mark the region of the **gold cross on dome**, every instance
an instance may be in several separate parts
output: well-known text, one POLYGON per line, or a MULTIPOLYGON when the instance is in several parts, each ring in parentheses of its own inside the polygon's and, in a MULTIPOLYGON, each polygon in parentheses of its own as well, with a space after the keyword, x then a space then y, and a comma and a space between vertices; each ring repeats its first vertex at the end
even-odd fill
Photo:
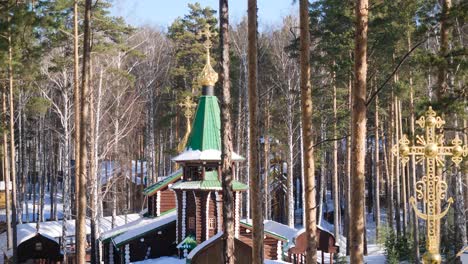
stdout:
POLYGON ((441 200, 446 200, 448 186, 441 176, 437 174, 437 166, 444 167, 444 158, 451 155, 451 159, 457 167, 468 154, 468 146, 462 146, 462 142, 457 135, 452 141, 451 147, 444 145, 444 135, 436 133, 436 128, 442 128, 445 122, 430 106, 423 117, 422 115, 416 122, 419 126, 425 130, 425 136, 416 135, 416 145, 410 146, 410 142, 405 134, 397 145, 393 146, 392 151, 394 155, 400 155, 404 166, 408 161, 410 156, 415 156, 418 163, 425 161, 426 173, 420 180, 416 182, 416 197, 411 197, 410 202, 417 216, 422 219, 427 221, 426 236, 426 243, 427 251, 423 257, 423 263, 441 263, 439 252, 440 244, 440 219, 444 217, 448 212, 450 206, 453 202, 453 198, 447 198, 448 206, 445 210, 441 211, 441 200), (417 206, 417 199, 423 203, 424 210, 420 212, 417 206))
POLYGON ((203 45, 208 51, 212 46, 212 40, 211 42, 212 33, 210 29, 210 25, 207 23, 199 33, 198 35, 199 39, 203 41, 203 45))

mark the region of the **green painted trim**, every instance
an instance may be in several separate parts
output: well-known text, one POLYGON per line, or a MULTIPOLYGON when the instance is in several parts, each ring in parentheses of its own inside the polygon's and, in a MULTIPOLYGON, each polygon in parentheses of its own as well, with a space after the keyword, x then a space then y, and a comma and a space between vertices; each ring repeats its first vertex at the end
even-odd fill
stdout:
POLYGON ((183 175, 183 170, 181 170, 179 171, 174 173, 174 174, 175 175, 169 176, 163 180, 160 181, 152 185, 147 187, 143 190, 143 194, 148 196, 152 196, 153 195, 158 191, 165 187, 181 178, 183 175))

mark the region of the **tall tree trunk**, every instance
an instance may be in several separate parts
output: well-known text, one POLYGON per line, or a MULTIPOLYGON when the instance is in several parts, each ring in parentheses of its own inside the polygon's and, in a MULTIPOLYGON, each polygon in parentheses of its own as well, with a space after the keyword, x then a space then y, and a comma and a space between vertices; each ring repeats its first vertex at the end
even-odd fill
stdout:
MULTIPOLYGON (((219 0, 220 16, 220 44, 221 50, 220 63, 222 68, 221 73, 222 98, 221 101, 221 122, 222 144, 222 170, 223 204, 223 227, 225 236, 224 245, 224 263, 235 264, 234 247, 234 215, 233 204, 234 198, 232 184, 234 168, 233 167, 232 156, 233 148, 231 130, 232 123, 231 118, 231 110, 232 106, 231 99, 229 73, 230 68, 229 51, 230 38, 229 37, 229 25, 228 0, 219 0)), ((211 59, 208 56, 207 60, 211 59)))
POLYGON ((84 33, 82 69, 81 105, 80 128, 80 169, 78 181, 79 181, 77 217, 77 223, 76 244, 76 263, 85 263, 86 251, 86 221, 86 210, 87 206, 86 201, 87 200, 86 193, 87 168, 88 158, 88 145, 90 138, 90 100, 92 95, 90 81, 90 69, 91 47, 91 30, 90 26, 91 22, 91 14, 92 0, 86 0, 85 4, 84 27, 84 33))
POLYGON ((379 239, 380 219, 380 154, 379 121, 379 114, 378 97, 376 95, 375 100, 374 131, 375 135, 374 139, 375 143, 374 148, 374 161, 375 179, 374 183, 375 185, 374 190, 375 188, 374 199, 374 212, 376 227, 376 241, 380 240, 379 239))
MULTIPOLYGON (((401 221, 401 208, 400 177, 401 173, 400 166, 401 162, 400 161, 400 155, 401 154, 397 153, 396 158, 394 170, 395 172, 395 196, 396 196, 394 201, 395 205, 395 210, 396 224, 397 236, 400 237, 401 233, 402 226, 401 221)), ((399 124, 398 101, 398 97, 395 96, 393 100, 393 117, 395 126, 394 135, 395 137, 394 144, 398 144, 400 137, 399 132, 400 122, 399 124)))
MULTIPOLYGON (((95 105, 95 97, 93 92, 90 99, 90 126, 91 135, 90 142, 90 163, 89 176, 90 204, 90 219, 91 235, 90 233, 91 241, 91 263, 95 264, 99 263, 99 253, 97 244, 99 235, 98 228, 98 216, 97 212, 98 208, 97 202, 98 198, 98 182, 97 171, 98 167, 97 152, 97 136, 98 138, 97 124, 99 116, 95 115, 97 108, 95 105)), ((101 91, 103 70, 101 69, 99 76, 99 86, 98 90, 101 91)), ((92 76, 89 77, 92 79, 92 76)))
POLYGON ((270 209, 269 202, 269 182, 268 177, 269 179, 270 165, 270 138, 269 134, 271 114, 270 113, 270 104, 269 95, 265 105, 265 121, 264 144, 264 188, 263 192, 264 198, 264 218, 269 220, 269 213, 270 209))
MULTIPOLYGON (((318 187, 319 190, 317 198, 318 202, 318 209, 317 216, 318 220, 317 221, 320 226, 322 224, 324 209, 324 205, 326 190, 327 181, 326 176, 326 161, 327 163, 325 146, 326 145, 322 144, 322 148, 320 170, 320 175, 318 187)), ((320 129, 321 141, 325 140, 326 136, 325 127, 325 121, 323 117, 322 120, 320 127, 320 129)))
MULTIPOLYGON (((415 211, 410 209, 412 212, 411 217, 412 221, 413 235, 413 244, 414 256, 415 264, 419 264, 420 260, 419 241, 419 236, 418 219, 415 211)), ((412 140, 412 145, 414 145, 415 131, 415 121, 414 98, 414 89, 413 84, 412 71, 410 67, 409 72, 410 99, 410 131, 411 135, 410 137, 412 140)), ((408 175, 411 179, 410 183, 411 185, 410 191, 411 189, 410 195, 416 196, 416 163, 415 156, 411 154, 410 159, 410 169, 411 175, 408 175)), ((408 33, 408 50, 410 50, 412 45, 411 42, 411 35, 412 34, 408 33)))
POLYGON ((305 204, 305 190, 306 192, 305 183, 305 172, 304 168, 305 166, 304 161, 305 163, 304 156, 304 149, 303 128, 302 121, 300 118, 299 123, 300 137, 300 149, 301 179, 301 197, 302 221, 302 225, 305 226, 306 221, 306 217, 304 208, 305 204))
MULTIPOLYGON (((402 165, 401 172, 401 186, 402 194, 401 196, 403 208, 403 212, 402 227, 403 235, 406 236, 407 232, 408 209, 407 188, 407 177, 406 168, 402 165)), ((399 130, 398 132, 400 136, 398 137, 402 138, 403 134, 403 124, 402 113, 401 100, 398 100, 397 104, 398 114, 399 130)))
MULTIPOLYGON (((346 170, 345 186, 346 190, 346 206, 345 204, 346 212, 345 226, 346 228, 346 256, 350 255, 351 236, 350 232, 351 216, 351 162, 351 137, 349 136, 346 139, 346 170)), ((349 93, 348 102, 348 109, 351 114, 352 108, 352 80, 350 74, 348 82, 348 95, 349 93)), ((351 136, 352 127, 351 121, 350 119, 348 129, 349 134, 351 136)))
MULTIPOLYGON (((454 238, 455 254, 466 246, 467 242, 466 214, 463 193, 463 184, 462 177, 463 173, 462 169, 453 166, 451 175, 452 183, 451 185, 453 189, 452 191, 455 201, 453 205, 454 213, 454 238)), ((458 119, 457 115, 454 115, 454 121, 453 123, 454 127, 458 127, 458 119)), ((457 257, 455 263, 462 263, 460 257, 457 257)), ((459 136, 457 131, 456 136, 459 136)))
MULTIPOLYGON (((74 45, 74 92, 73 90, 74 98, 74 124, 75 128, 74 139, 74 158, 75 162, 74 183, 74 195, 68 194, 70 192, 73 175, 66 175, 68 167, 64 166, 63 171, 63 201, 64 215, 62 239, 62 249, 64 253, 64 261, 67 262, 66 249, 66 221, 69 216, 69 211, 71 214, 71 207, 75 213, 78 206, 78 201, 77 197, 79 192, 79 184, 78 177, 81 175, 80 170, 81 169, 80 162, 80 123, 81 95, 79 87, 79 51, 78 26, 79 28, 78 19, 78 0, 74 0, 74 13, 73 17, 74 29, 74 37, 73 41, 74 45), (72 200, 75 203, 72 205, 72 200)), ((76 224, 76 234, 81 233, 80 226, 76 224)), ((65 153, 65 158, 67 159, 69 154, 65 153)), ((65 165, 69 161, 65 160, 65 165)), ((68 145, 68 142, 64 143, 68 145)), ((65 149, 65 152, 69 150, 65 149)))
POLYGON ((260 150, 259 145, 258 121, 259 105, 257 82, 258 60, 258 53, 257 48, 258 42, 257 37, 257 0, 248 0, 248 88, 249 94, 248 98, 249 104, 249 135, 250 139, 249 146, 249 151, 250 201, 252 214, 253 234, 253 245, 252 258, 253 264, 262 264, 264 259, 263 245, 264 227, 263 229, 262 196, 259 157, 260 150))
POLYGON ((340 214, 341 208, 339 199, 340 195, 339 196, 338 161, 338 142, 336 139, 338 135, 337 128, 337 95, 336 80, 335 71, 333 71, 333 138, 335 139, 333 142, 333 164, 332 187, 333 191, 334 211, 334 232, 335 238, 339 238, 340 228, 340 214))
POLYGON ((395 125, 394 118, 394 106, 393 108, 394 100, 390 98, 390 114, 388 118, 389 119, 389 123, 387 128, 388 132, 388 136, 386 138, 386 146, 384 146, 387 150, 386 155, 388 163, 387 162, 388 172, 388 190, 387 192, 388 222, 390 230, 394 230, 394 215, 396 215, 395 211, 394 196, 394 165, 395 158, 391 151, 391 149, 394 144, 394 129, 395 125))
MULTIPOLYGON (((23 214, 22 205, 24 194, 24 187, 25 183, 24 176, 24 161, 23 138, 23 112, 22 107, 18 107, 18 129, 19 135, 18 140, 19 138, 18 151, 18 165, 19 173, 16 175, 19 175, 19 179, 17 180, 18 186, 17 185, 18 191, 18 193, 22 193, 21 194, 18 201, 17 202, 17 213, 18 217, 17 222, 18 224, 22 224, 22 216, 23 214)), ((20 92, 19 95, 19 100, 17 101, 21 102, 22 100, 22 92, 20 92)))
MULTIPOLYGON (((468 170, 468 158, 464 160, 463 172, 462 170, 463 179, 464 191, 463 189, 465 208, 466 218, 468 218, 468 170)), ((468 134, 464 132, 463 141, 466 145, 468 142, 468 134)), ((466 118, 463 122, 463 127, 468 127, 468 121, 466 118)), ((467 112, 468 110, 468 105, 465 100, 465 112, 467 112)), ((466 220, 465 219, 467 231, 468 229, 468 221, 466 220)))
MULTIPOLYGON (((3 173, 5 184, 6 208, 6 213, 7 235, 7 248, 10 249, 13 247, 13 240, 11 219, 12 215, 11 214, 12 204, 10 194, 11 196, 11 190, 10 165, 8 151, 8 144, 7 133, 3 133, 3 173)), ((2 102, 3 118, 4 126, 7 127, 7 117, 6 94, 6 86, 5 86, 2 93, 2 102)))
POLYGON ((439 56, 444 60, 438 63, 438 68, 436 90, 436 97, 438 101, 443 97, 446 92, 448 88, 447 79, 447 75, 448 61, 445 59, 448 51, 449 46, 450 26, 449 16, 450 14, 450 10, 452 6, 452 0, 442 0, 442 10, 440 24, 440 45, 439 56))
MULTIPOLYGON (((294 165, 294 126, 293 121, 294 117, 293 108, 292 95, 288 93, 287 120, 287 135, 288 139, 287 164, 287 168, 286 191, 287 189, 286 200, 287 223, 289 227, 294 227, 294 193, 293 189, 294 185, 293 183, 294 165)), ((287 89, 290 91, 292 89, 287 89)))
POLYGON ((368 0, 357 0, 355 9, 356 17, 355 50, 354 73, 355 77, 355 81, 352 94, 353 96, 352 122, 352 164, 351 185, 353 189, 353 194, 351 198, 351 218, 354 224, 350 224, 351 228, 351 259, 351 263, 363 263, 364 237, 364 220, 365 182, 365 165, 366 143, 366 105, 367 51, 368 10, 368 0))
POLYGON ((306 253, 307 263, 317 263, 316 221, 315 178, 314 172, 315 168, 314 159, 312 116, 312 89, 310 79, 311 70, 310 65, 310 44, 309 21, 309 2, 306 0, 300 0, 299 8, 300 18, 300 78, 302 121, 303 125, 304 163, 305 189, 305 205, 306 223, 305 223, 307 242, 307 248, 306 253))
POLYGON ((10 142, 10 168, 12 188, 12 199, 11 203, 12 209, 12 217, 11 217, 13 229, 12 231, 13 241, 13 263, 16 263, 17 259, 17 209, 16 211, 17 205, 16 180, 16 165, 15 144, 14 121, 14 97, 13 86, 14 82, 13 69, 13 56, 11 36, 11 30, 10 17, 8 14, 8 67, 9 89, 9 106, 10 120, 9 124, 10 142))

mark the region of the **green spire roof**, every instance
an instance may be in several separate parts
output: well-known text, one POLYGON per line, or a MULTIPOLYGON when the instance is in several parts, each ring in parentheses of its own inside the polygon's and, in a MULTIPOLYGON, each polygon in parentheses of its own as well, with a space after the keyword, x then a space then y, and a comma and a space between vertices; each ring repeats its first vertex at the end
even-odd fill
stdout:
POLYGON ((220 114, 220 110, 217 97, 209 95, 202 95, 200 98, 192 127, 192 130, 186 145, 186 149, 199 150, 199 151, 210 150, 217 150, 221 151, 221 144, 220 131, 221 127, 220 114))

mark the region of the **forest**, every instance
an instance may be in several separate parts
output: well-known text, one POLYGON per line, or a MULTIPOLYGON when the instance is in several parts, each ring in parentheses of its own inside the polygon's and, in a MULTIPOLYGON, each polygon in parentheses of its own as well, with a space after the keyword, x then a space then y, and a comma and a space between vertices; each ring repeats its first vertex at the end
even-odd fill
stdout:
MULTIPOLYGON (((213 89, 221 104, 221 137, 229 142, 226 148, 246 158, 229 176, 252 186, 242 197, 241 217, 262 223, 264 219, 271 219, 291 227, 304 226, 308 232, 317 225, 329 228, 341 245, 338 263, 351 255, 350 263, 362 263, 370 244, 380 245, 388 263, 418 263, 426 250, 426 221, 419 219, 412 206, 411 197, 419 196, 419 179, 427 173, 427 167, 412 155, 408 160, 394 147, 406 138, 414 145, 425 132, 416 122, 430 107, 447 122, 436 131, 446 136, 436 140, 449 145, 455 137, 465 143, 459 167, 446 156, 436 174, 447 182, 441 207, 451 206, 446 216, 440 220, 440 251, 446 263, 462 263, 457 254, 467 246, 468 174, 468 98, 466 57, 468 2, 458 0, 394 1, 342 0, 290 1, 302 10, 283 17, 281 24, 252 24, 253 11, 243 18, 223 25, 223 16, 211 7, 195 2, 188 5, 188 12, 170 23, 168 27, 130 25, 123 18, 112 16, 109 10, 114 1, 44 0, 28 1, 4 0, 0 2, 0 79, 1 101, 0 122, 2 179, 11 192, 7 192, 3 214, 8 249, 15 251, 16 224, 36 223, 38 229, 42 222, 62 220, 64 231, 68 221, 77 220, 77 233, 84 229, 84 218, 91 222, 91 247, 95 249, 100 233, 97 222, 109 215, 113 227, 118 215, 140 213, 147 202, 142 190, 180 169, 171 159, 185 149, 201 92, 199 77, 206 62, 206 36, 200 33, 208 27, 211 37, 211 63, 222 79, 213 89), (311 92, 311 102, 304 97, 307 86, 311 92), (303 75, 306 62, 311 76, 303 75), (309 21, 307 29, 303 29, 304 16, 309 21), (223 37, 229 31, 228 46, 223 37)), ((306 257, 311 264, 316 253, 311 250, 306 257)), ((67 248, 65 230, 61 247, 67 248)))

